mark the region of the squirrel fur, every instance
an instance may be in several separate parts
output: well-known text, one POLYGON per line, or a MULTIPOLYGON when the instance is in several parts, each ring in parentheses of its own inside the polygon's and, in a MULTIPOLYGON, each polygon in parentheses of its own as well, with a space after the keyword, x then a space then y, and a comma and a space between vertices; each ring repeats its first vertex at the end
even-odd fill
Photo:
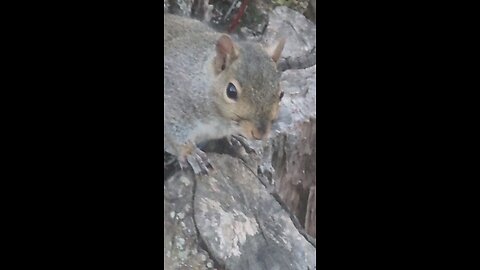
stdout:
MULTIPOLYGON (((195 156, 193 160, 200 162, 205 161, 203 152, 196 145, 209 140, 240 134, 249 139, 264 139, 268 134, 272 121, 276 118, 282 94, 279 83, 281 73, 277 69, 277 64, 286 39, 281 40, 270 48, 264 48, 259 44, 240 41, 236 42, 227 34, 218 33, 199 21, 165 13, 164 25, 164 150, 177 156, 181 164, 185 164, 187 158, 195 156)), ((188 162, 192 165, 191 158, 188 162)))

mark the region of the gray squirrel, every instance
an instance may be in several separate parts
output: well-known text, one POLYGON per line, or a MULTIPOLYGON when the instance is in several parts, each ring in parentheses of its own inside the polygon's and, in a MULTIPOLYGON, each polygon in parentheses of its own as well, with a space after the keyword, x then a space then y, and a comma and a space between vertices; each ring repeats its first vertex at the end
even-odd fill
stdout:
POLYGON ((219 33, 197 20, 164 13, 164 150, 176 156, 182 169, 191 166, 195 173, 208 172, 208 167, 212 167, 205 154, 197 145, 203 142, 239 134, 249 139, 263 140, 268 134, 273 120, 277 117, 279 106, 283 93, 280 88, 280 72, 276 67, 285 43, 285 39, 281 39, 271 47, 263 48, 260 44, 233 40, 229 35, 219 33))

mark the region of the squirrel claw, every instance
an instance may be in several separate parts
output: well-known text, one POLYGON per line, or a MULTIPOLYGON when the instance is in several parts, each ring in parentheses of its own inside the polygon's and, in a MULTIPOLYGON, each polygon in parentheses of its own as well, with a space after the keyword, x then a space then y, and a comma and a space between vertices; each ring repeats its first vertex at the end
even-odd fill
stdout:
POLYGON ((199 162, 200 163, 204 166, 208 174, 208 168, 213 169, 214 169, 213 165, 210 162, 207 156, 204 151, 198 150, 197 149, 197 154, 200 159, 199 162))
POLYGON ((256 152, 250 145, 248 141, 244 138, 240 136, 238 136, 232 135, 228 140, 230 144, 231 145, 235 144, 237 146, 243 146, 243 147, 247 153, 256 153, 256 152))
POLYGON ((185 158, 185 160, 179 159, 179 161, 178 159, 181 170, 184 170, 188 168, 188 164, 186 160, 185 158))
POLYGON ((227 137, 227 141, 230 146, 233 147, 240 147, 241 145, 239 141, 232 135, 232 136, 227 137))
POLYGON ((185 170, 188 166, 188 163, 193 170, 195 175, 204 174, 208 174, 209 172, 209 168, 214 169, 214 168, 210 163, 206 154, 202 151, 198 149, 195 152, 189 155, 182 161, 180 161, 180 167, 185 170))

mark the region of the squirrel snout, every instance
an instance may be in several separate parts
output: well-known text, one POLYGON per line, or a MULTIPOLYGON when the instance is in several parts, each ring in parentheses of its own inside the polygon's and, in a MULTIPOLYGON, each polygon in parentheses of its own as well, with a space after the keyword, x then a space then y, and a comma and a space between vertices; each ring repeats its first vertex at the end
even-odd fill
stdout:
POLYGON ((268 125, 258 125, 253 128, 252 127, 251 133, 253 138, 257 140, 261 140, 265 138, 268 132, 268 125))
POLYGON ((241 124, 242 131, 241 133, 246 137, 250 139, 252 139, 261 140, 266 138, 269 132, 270 128, 270 124, 265 122, 261 123, 256 123, 249 121, 242 121, 241 124))
POLYGON ((257 136, 254 131, 253 129, 251 133, 251 134, 253 138, 257 140, 261 140, 263 138, 263 134, 258 134, 257 132, 257 136))

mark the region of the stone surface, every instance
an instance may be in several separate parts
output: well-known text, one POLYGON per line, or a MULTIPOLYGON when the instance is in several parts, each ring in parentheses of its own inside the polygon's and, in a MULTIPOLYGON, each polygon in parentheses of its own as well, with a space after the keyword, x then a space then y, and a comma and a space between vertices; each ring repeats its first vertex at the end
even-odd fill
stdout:
POLYGON ((270 44, 282 37, 286 37, 287 39, 282 55, 282 59, 290 57, 291 58, 301 57, 310 54, 312 50, 316 47, 316 25, 311 21, 307 19, 300 13, 283 6, 278 6, 269 15, 269 24, 261 40, 262 43, 266 44, 270 44))
POLYGON ((309 4, 307 9, 304 14, 306 17, 315 23, 316 23, 316 0, 309 0, 309 4))
POLYGON ((164 10, 166 5, 165 1, 168 1, 168 12, 174 14, 181 16, 189 16, 191 15, 192 7, 194 0, 165 0, 164 1, 164 10))
POLYGON ((164 182, 164 269, 168 270, 187 269, 207 269, 206 261, 209 257, 208 252, 201 247, 197 234, 193 213, 194 209, 192 203, 194 188, 193 178, 190 174, 177 173, 164 182))
POLYGON ((310 226, 306 228, 310 236, 316 237, 315 222, 315 211, 316 199, 315 195, 316 179, 316 76, 316 66, 302 70, 286 70, 282 76, 281 86, 285 93, 282 103, 282 115, 273 131, 276 135, 272 136, 268 144, 264 144, 263 159, 267 163, 270 159, 273 170, 272 176, 275 181, 275 190, 298 218, 302 226, 306 226, 307 219, 310 226))
POLYGON ((201 237, 219 265, 223 266, 227 269, 312 269, 316 266, 315 249, 298 231, 291 220, 289 215, 258 180, 252 170, 240 160, 227 155, 210 154, 209 158, 218 167, 216 171, 207 176, 198 177, 196 186, 194 206, 196 223, 201 237))

